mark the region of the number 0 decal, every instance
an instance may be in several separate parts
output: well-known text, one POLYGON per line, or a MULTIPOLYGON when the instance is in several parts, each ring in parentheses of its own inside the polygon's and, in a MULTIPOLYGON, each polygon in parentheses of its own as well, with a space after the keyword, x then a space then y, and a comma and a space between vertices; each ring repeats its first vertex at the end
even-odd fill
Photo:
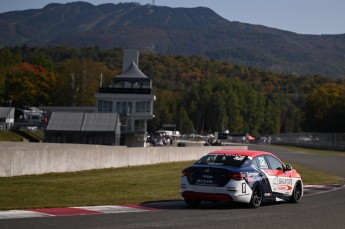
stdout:
POLYGON ((244 183, 242 183, 242 193, 246 193, 246 184, 244 183))

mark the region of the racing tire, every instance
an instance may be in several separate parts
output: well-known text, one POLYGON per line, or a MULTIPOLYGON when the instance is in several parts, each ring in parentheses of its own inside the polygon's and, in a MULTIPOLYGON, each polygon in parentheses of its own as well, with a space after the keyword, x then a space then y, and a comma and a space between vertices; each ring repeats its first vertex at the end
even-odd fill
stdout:
POLYGON ((298 203, 302 196, 303 191, 302 190, 302 185, 300 181, 296 182, 292 195, 290 199, 290 202, 294 203, 298 203))
POLYGON ((250 202, 251 203, 249 203, 252 208, 257 208, 261 205, 263 198, 263 193, 262 189, 260 185, 257 185, 254 189, 250 202))
POLYGON ((196 198, 184 198, 185 202, 189 207, 193 208, 197 207, 201 204, 201 200, 196 198))

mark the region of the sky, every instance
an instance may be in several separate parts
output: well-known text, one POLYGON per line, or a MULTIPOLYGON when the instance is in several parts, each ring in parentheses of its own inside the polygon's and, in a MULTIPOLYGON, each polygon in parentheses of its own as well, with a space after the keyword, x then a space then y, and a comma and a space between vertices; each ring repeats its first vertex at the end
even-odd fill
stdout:
MULTIPOLYGON (((138 2, 143 5, 155 3, 157 6, 180 7, 194 7, 203 6, 211 9, 224 18, 230 21, 237 21, 250 24, 261 25, 302 34, 345 34, 345 0, 133 0, 129 1, 125 0, 82 0, 97 5, 105 3, 138 2)), ((39 9, 50 3, 62 3, 73 2, 73 0, 0 0, 0 13, 17 10, 34 9, 39 9)))

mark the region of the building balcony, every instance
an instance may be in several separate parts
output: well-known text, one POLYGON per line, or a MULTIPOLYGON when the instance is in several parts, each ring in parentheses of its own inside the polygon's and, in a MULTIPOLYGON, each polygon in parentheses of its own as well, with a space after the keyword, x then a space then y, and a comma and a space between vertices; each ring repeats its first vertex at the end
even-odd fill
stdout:
POLYGON ((99 93, 119 94, 151 94, 152 91, 151 88, 120 88, 106 87, 102 87, 100 88, 99 89, 99 93))

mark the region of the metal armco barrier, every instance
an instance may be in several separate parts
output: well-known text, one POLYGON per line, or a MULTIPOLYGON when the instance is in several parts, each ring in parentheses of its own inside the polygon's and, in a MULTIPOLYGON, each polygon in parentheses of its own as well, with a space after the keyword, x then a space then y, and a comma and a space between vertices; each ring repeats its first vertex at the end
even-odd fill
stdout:
POLYGON ((288 133, 282 134, 274 135, 270 137, 270 144, 277 144, 286 145, 299 146, 308 148, 323 149, 332 150, 345 151, 345 133, 288 133))

